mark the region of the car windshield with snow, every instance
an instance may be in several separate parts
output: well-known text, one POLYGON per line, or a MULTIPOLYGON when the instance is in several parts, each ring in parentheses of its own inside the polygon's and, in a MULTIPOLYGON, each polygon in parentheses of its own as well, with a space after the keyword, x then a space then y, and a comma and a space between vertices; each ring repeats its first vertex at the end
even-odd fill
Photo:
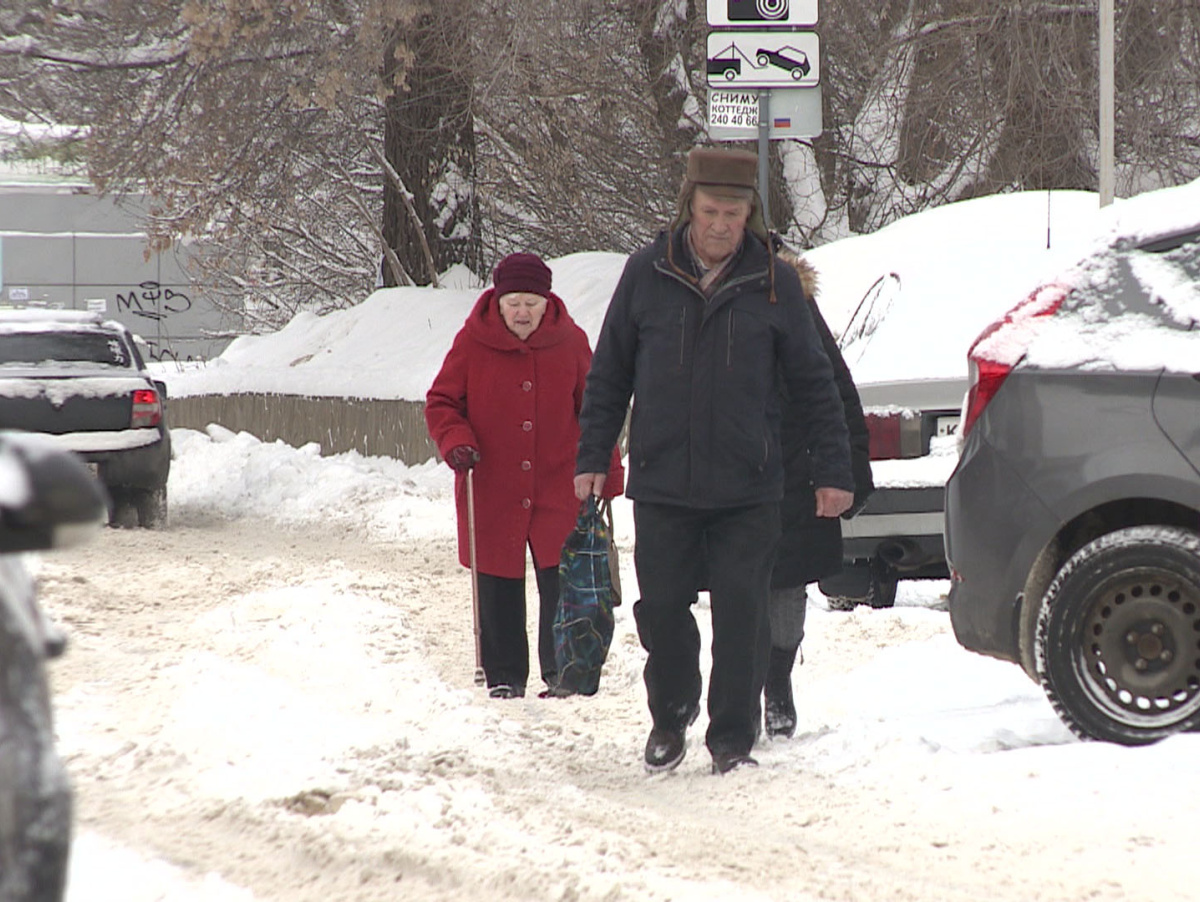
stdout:
POLYGON ((965 354, 977 333, 1040 280, 1078 257, 1099 204, 1094 193, 1056 191, 1013 193, 958 202, 906 217, 872 234, 845 239, 804 253, 821 274, 818 300, 835 333, 860 395, 870 435, 875 491, 857 517, 842 521, 845 563, 842 573, 819 584, 831 607, 845 609, 861 604, 892 606, 901 580, 948 578, 943 541, 944 485, 956 463, 956 434, 968 377, 965 354), (979 234, 979 222, 995 225, 986 235, 979 234))
POLYGON ((170 465, 170 439, 165 416, 166 385, 150 376, 131 332, 119 323, 95 313, 30 309, 0 311, 0 424, 5 428, 41 435, 84 458, 107 489, 111 499, 112 523, 125 526, 161 527, 167 516, 167 483, 170 465))
POLYGON ((1117 203, 1106 242, 983 331, 969 352, 971 383, 964 414, 962 455, 947 487, 946 536, 952 575, 949 610, 956 637, 967 648, 1020 664, 1043 688, 1063 721, 1079 736, 1135 745, 1200 725, 1200 394, 1200 187, 1200 181, 1117 203))

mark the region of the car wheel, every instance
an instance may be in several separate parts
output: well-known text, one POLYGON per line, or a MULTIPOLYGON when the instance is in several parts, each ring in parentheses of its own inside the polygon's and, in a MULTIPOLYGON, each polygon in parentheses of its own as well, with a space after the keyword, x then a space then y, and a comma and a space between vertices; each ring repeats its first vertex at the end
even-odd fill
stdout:
POLYGON ((869 602, 866 597, 860 598, 844 596, 826 596, 828 608, 832 611, 851 611, 859 604, 865 604, 869 602))
POLYGON ((800 67, 794 67, 791 71, 791 76, 793 80, 799 80, 803 78, 805 73, 803 71, 800 67))
POLYGON ((165 485, 158 489, 138 492, 136 498, 137 517, 140 527, 150 529, 161 529, 167 527, 168 513, 167 490, 165 485))
POLYGON ((759 67, 765 67, 770 61, 769 57, 765 54, 759 54, 757 57, 757 63, 759 67))
POLYGON ((1141 746, 1200 725, 1200 656, 1196 652, 1196 636, 1200 623, 1200 536, 1185 529, 1162 527, 1130 527, 1102 536, 1077 551, 1058 572, 1042 601, 1035 646, 1038 679, 1057 713, 1078 737, 1141 746))
POLYGON ((898 579, 894 576, 877 577, 873 575, 867 595, 861 597, 839 596, 827 596, 827 603, 830 610, 841 611, 849 611, 860 605, 868 606, 877 609, 894 607, 898 584, 898 579))
POLYGON ((735 78, 738 73, 732 69, 725 69, 724 76, 727 81, 731 81, 735 78))
POLYGON ((137 507, 131 494, 126 490, 109 487, 111 502, 109 524, 116 528, 129 529, 137 527, 139 517, 137 507))
POLYGON ((871 591, 866 602, 871 608, 889 608, 894 607, 897 593, 899 580, 894 570, 880 563, 877 559, 872 568, 871 591))

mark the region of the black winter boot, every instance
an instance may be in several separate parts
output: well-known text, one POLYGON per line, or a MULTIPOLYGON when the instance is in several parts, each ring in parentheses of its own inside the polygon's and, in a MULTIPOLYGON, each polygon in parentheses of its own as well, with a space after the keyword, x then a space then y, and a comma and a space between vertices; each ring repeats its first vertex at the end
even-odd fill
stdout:
POLYGON ((798 645, 788 649, 771 646, 766 679, 764 687, 766 731, 769 737, 792 737, 795 731, 797 716, 793 698, 791 677, 792 669, 797 655, 798 645))

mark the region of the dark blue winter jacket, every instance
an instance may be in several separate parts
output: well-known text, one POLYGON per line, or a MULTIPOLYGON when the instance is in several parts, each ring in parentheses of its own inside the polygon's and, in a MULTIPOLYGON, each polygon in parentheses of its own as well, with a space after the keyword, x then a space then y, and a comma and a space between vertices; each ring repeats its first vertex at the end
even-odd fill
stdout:
POLYGON ((830 363, 823 349, 795 270, 769 254, 765 245, 749 232, 715 294, 708 300, 698 287, 682 229, 660 234, 655 243, 630 256, 608 308, 587 379, 580 418, 581 434, 576 473, 605 473, 632 395, 626 494, 634 500, 699 508, 724 508, 778 501, 783 495, 784 473, 781 446, 781 377, 792 396, 807 410, 812 446, 813 484, 854 491, 846 421, 830 363), (767 265, 774 265, 774 301, 767 265))

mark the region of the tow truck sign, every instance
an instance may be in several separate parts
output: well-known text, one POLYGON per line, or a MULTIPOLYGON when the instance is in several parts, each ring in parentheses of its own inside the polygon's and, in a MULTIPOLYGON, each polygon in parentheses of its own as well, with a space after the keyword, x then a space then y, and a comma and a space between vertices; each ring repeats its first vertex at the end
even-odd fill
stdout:
POLYGON ((812 87, 819 84, 819 37, 813 32, 766 32, 722 31, 709 33, 707 41, 707 81, 710 86, 737 89, 753 87, 812 87))

